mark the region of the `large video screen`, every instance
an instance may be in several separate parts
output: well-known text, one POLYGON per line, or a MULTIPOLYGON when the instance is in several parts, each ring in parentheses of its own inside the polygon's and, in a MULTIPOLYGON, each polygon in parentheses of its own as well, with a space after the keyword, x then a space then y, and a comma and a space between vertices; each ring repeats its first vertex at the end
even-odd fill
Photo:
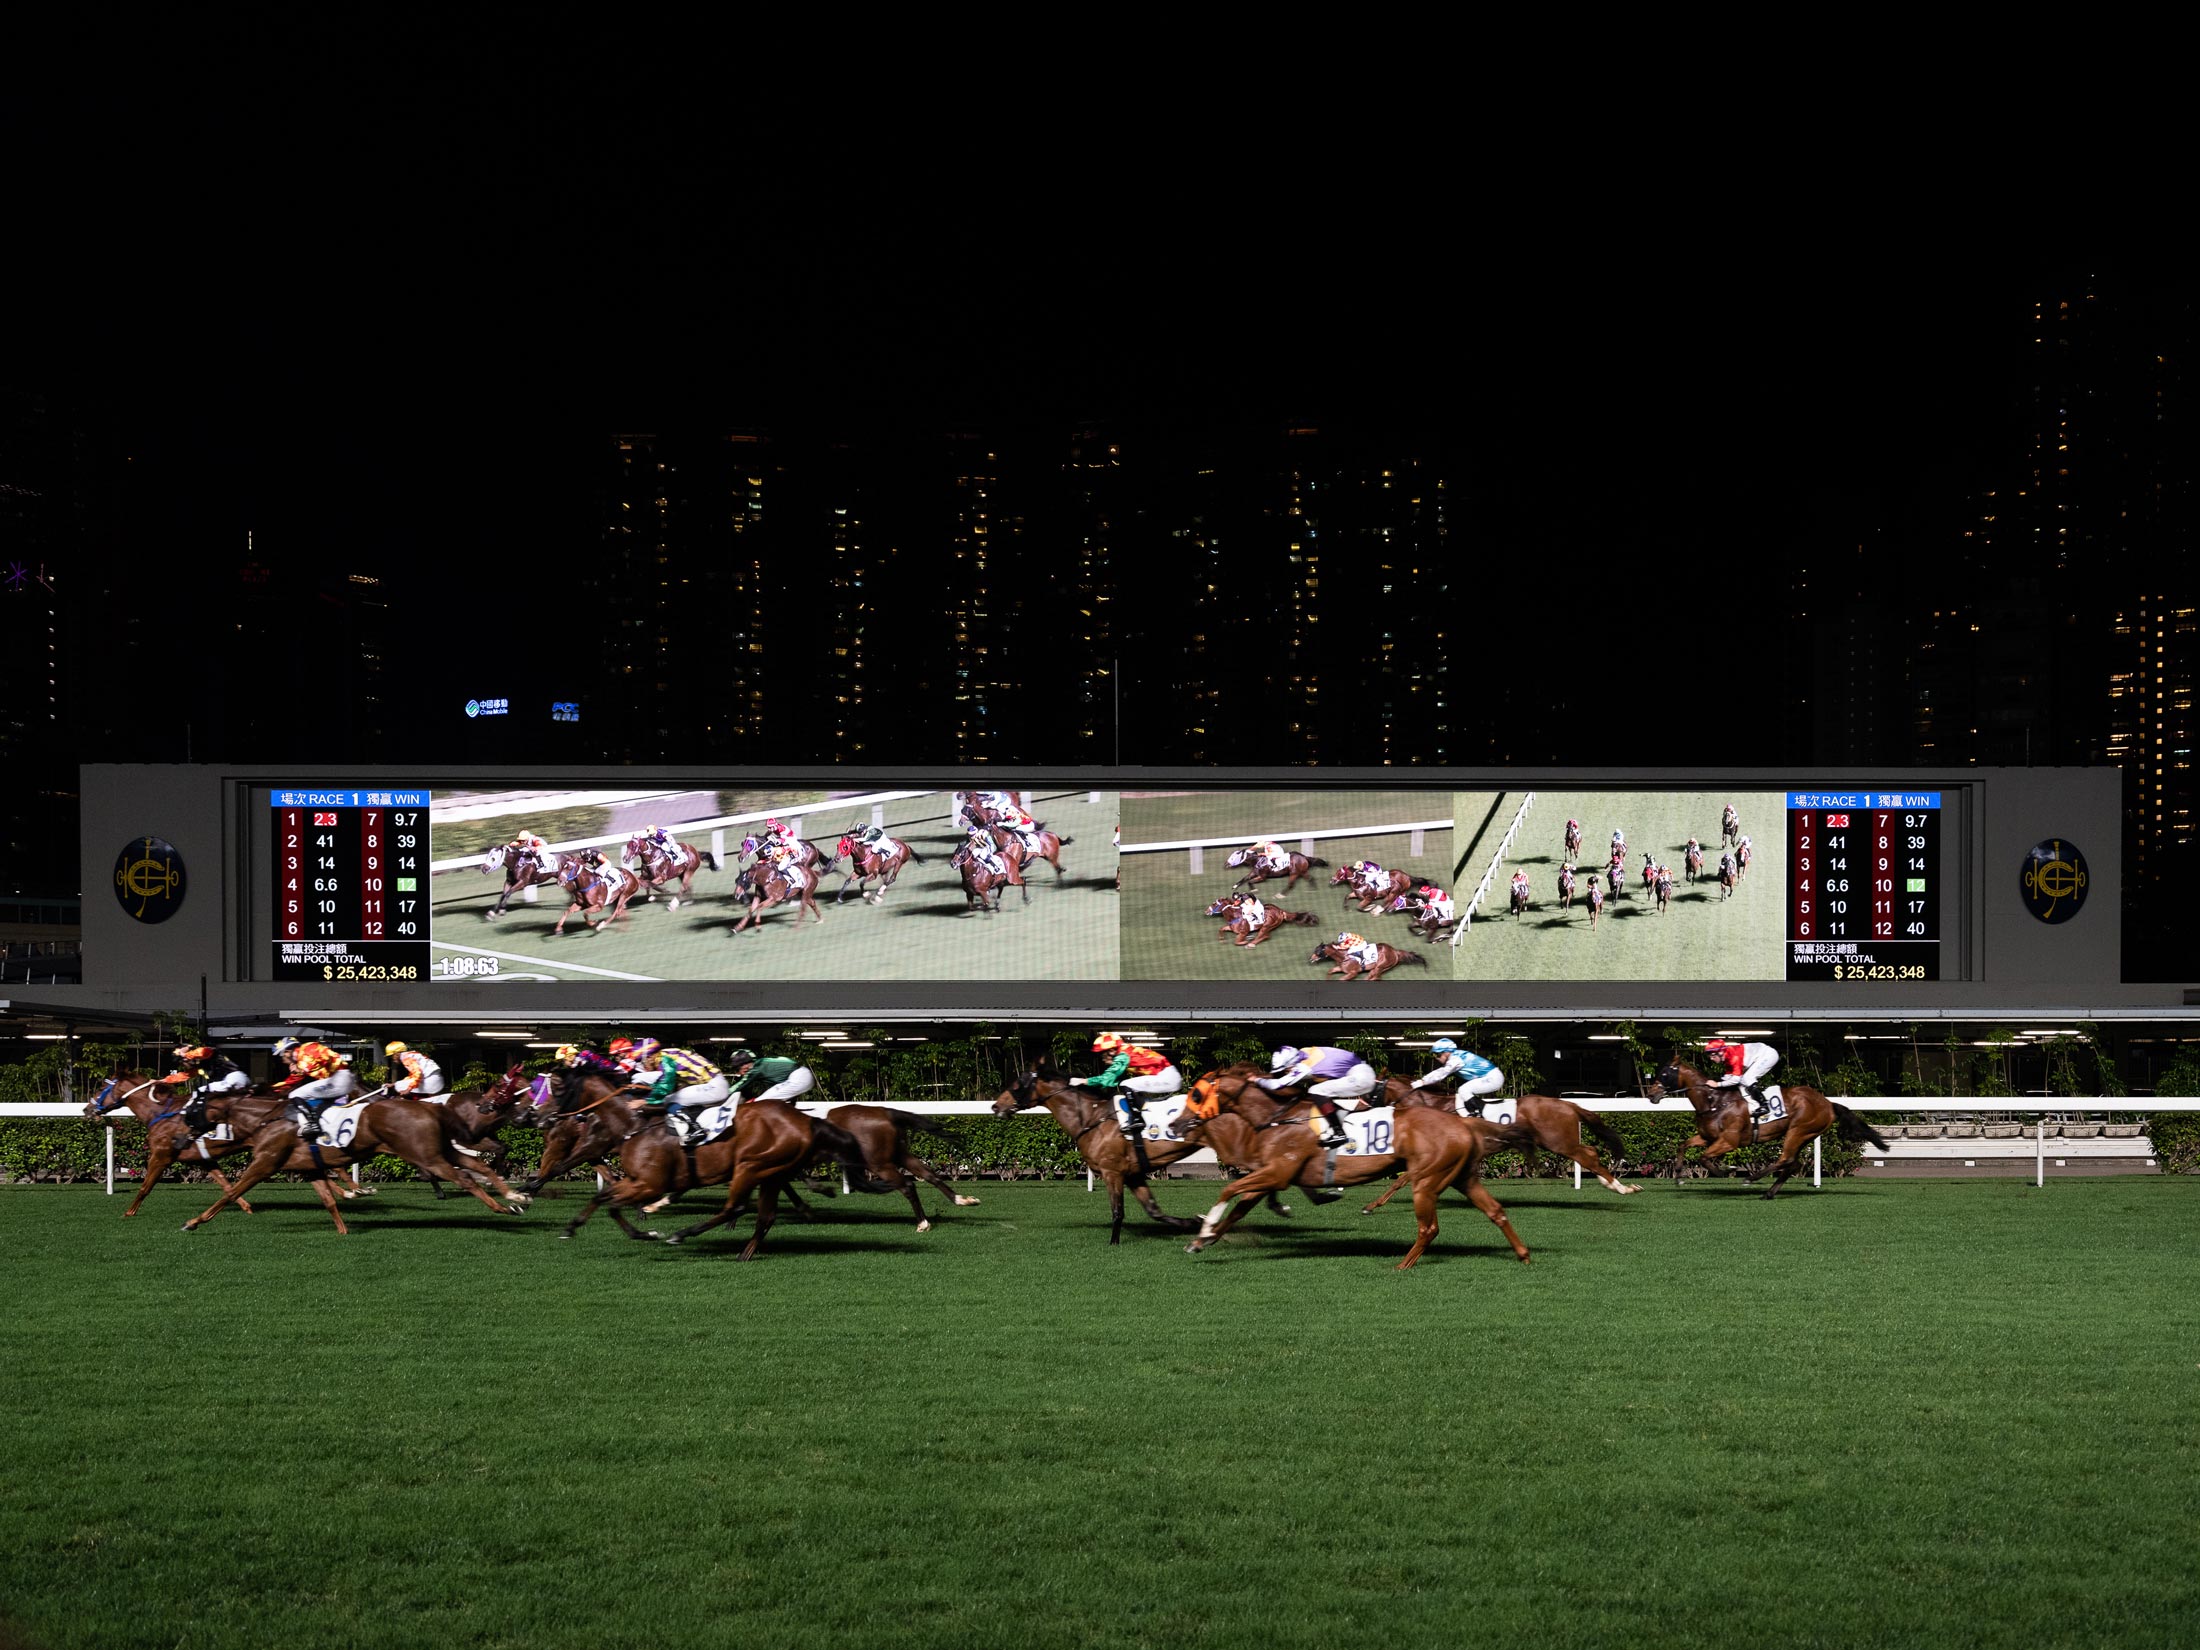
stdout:
POLYGON ((1103 791, 982 778, 968 790, 788 788, 273 789, 273 978, 330 982, 482 979, 771 982, 1156 981, 1317 984, 1343 993, 1381 991, 1385 982, 1937 979, 1942 885, 1938 792, 1676 788, 1514 790, 1213 788, 1103 791))

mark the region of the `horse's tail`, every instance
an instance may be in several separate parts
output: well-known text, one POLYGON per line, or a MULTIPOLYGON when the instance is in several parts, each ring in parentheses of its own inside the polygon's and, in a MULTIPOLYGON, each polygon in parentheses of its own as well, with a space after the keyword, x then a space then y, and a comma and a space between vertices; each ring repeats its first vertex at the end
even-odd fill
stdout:
POLYGON ((1836 1132, 1839 1139, 1851 1143, 1860 1139, 1868 1141, 1882 1151, 1888 1150, 1887 1142, 1858 1114, 1837 1102, 1829 1102, 1836 1116, 1836 1132))
POLYGON ((1286 920, 1291 923, 1315 926, 1318 920, 1313 913, 1292 913, 1287 916, 1286 920))
POLYGON ((722 871, 723 867, 720 857, 717 853, 707 850, 703 850, 699 852, 699 857, 705 866, 714 873, 722 871))
POLYGON ((898 1131, 936 1131, 940 1119, 893 1108, 880 1108, 898 1131))
POLYGON ((1307 860, 1310 867, 1317 867, 1328 868, 1330 864, 1324 857, 1307 856, 1307 860))
POLYGON ((903 843, 909 862, 919 864, 926 863, 910 844, 903 843))
POLYGON ((1615 1162, 1625 1155, 1624 1143, 1612 1124, 1597 1112, 1577 1106, 1576 1110, 1584 1131, 1591 1135, 1611 1155, 1615 1162))
POLYGON ((826 1121, 813 1118, 811 1162, 824 1155, 830 1155, 838 1161, 849 1184, 856 1189, 875 1194, 891 1194, 900 1192, 899 1184, 872 1178, 862 1150, 852 1136, 826 1121))
POLYGON ((1429 961, 1423 954, 1405 949, 1401 954, 1401 963, 1417 963, 1427 966, 1429 961))
POLYGON ((1066 846, 1070 844, 1075 840, 1072 836, 1066 835, 1057 835, 1057 843, 1062 846, 1066 846))

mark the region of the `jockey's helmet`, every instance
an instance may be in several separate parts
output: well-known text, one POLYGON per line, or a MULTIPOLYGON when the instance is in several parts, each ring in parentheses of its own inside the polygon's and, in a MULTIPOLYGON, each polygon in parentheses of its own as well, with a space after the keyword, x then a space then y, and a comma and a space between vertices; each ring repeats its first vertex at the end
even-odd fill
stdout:
POLYGON ((581 1051, 577 1045, 566 1044, 558 1047, 555 1052, 555 1060, 562 1065, 568 1065, 574 1062, 581 1051))
POLYGON ((755 1063, 757 1056, 754 1050, 744 1047, 733 1049, 725 1058, 725 1063, 730 1067, 740 1067, 755 1063))
POLYGON ((213 1057, 213 1050, 209 1047, 185 1044, 180 1045, 171 1051, 174 1056, 186 1062, 194 1063, 204 1061, 213 1057))
POLYGON ((1279 1072, 1299 1063, 1303 1058, 1303 1051, 1296 1047, 1287 1045, 1277 1049, 1272 1056, 1271 1070, 1279 1072))
POLYGON ((1714 1038, 1707 1041, 1704 1046, 1709 1053, 1722 1053, 1731 1045, 1723 1038, 1714 1038))
POLYGON ((615 1057, 623 1057, 632 1053, 635 1046, 633 1041, 623 1036, 610 1042, 608 1046, 608 1052, 615 1057))
POLYGON ((1092 1052, 1116 1052, 1126 1046, 1126 1040, 1119 1034, 1112 1032, 1103 1032, 1097 1035, 1092 1045, 1092 1052))
POLYGON ((271 1048, 271 1053, 278 1057, 285 1056, 302 1046, 302 1039, 296 1036, 287 1036, 277 1041, 271 1048))
POLYGON ((405 1042, 393 1040, 385 1045, 383 1052, 387 1056, 394 1056, 408 1051, 408 1046, 405 1042))
POLYGON ((661 1045, 657 1039, 645 1037, 631 1041, 629 1058, 638 1064, 652 1059, 659 1053, 661 1045))
POLYGON ((1446 1055, 1458 1052, 1458 1046, 1455 1041, 1449 1038, 1443 1038, 1438 1040, 1431 1045, 1431 1054, 1446 1055))

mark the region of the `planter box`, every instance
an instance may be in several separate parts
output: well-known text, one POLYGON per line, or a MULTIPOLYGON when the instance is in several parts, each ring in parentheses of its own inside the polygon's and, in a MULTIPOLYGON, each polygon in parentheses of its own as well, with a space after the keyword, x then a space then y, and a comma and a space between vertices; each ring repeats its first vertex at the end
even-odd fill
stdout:
POLYGON ((1950 1138, 1977 1138, 1980 1131, 1980 1125, 1973 1123, 1950 1123, 1945 1126, 1946 1136, 1950 1138))
POLYGON ((1940 1138, 1943 1134, 1945 1125, 1937 1122, 1913 1123, 1906 1126, 1906 1137, 1913 1139, 1927 1139, 1940 1138))
POLYGON ((1878 1134, 1890 1141, 1901 1139, 1908 1137, 1907 1125, 1895 1124, 1876 1125, 1878 1134))
POLYGON ((1983 1125, 1980 1131, 1983 1137, 2000 1139, 2016 1137, 2024 1132, 2024 1125, 2015 1123, 1996 1123, 1983 1125))
POLYGON ((2103 1137, 2125 1139, 2137 1138, 2144 1132, 2145 1124, 2104 1124, 2102 1128, 2103 1137))
POLYGON ((2104 1126, 2098 1121, 2077 1122, 2073 1121, 2066 1121, 2059 1126, 2059 1135, 2068 1138, 2085 1138, 2099 1136, 2104 1126))

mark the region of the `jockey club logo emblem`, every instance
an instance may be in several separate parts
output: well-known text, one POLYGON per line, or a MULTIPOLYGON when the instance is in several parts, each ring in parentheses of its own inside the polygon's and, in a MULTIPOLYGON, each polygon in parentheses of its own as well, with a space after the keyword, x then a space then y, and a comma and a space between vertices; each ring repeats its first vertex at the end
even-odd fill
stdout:
POLYGON ((170 843, 156 836, 133 839, 117 856, 114 877, 118 900, 130 917, 145 923, 162 923, 180 907, 185 893, 185 869, 180 854, 170 843))
POLYGON ((2090 876, 2082 853, 2072 844, 2061 839, 2047 839, 2029 850, 2021 866, 2020 889, 2028 911, 2044 923, 2057 924, 2071 919, 2084 905, 2090 876))

